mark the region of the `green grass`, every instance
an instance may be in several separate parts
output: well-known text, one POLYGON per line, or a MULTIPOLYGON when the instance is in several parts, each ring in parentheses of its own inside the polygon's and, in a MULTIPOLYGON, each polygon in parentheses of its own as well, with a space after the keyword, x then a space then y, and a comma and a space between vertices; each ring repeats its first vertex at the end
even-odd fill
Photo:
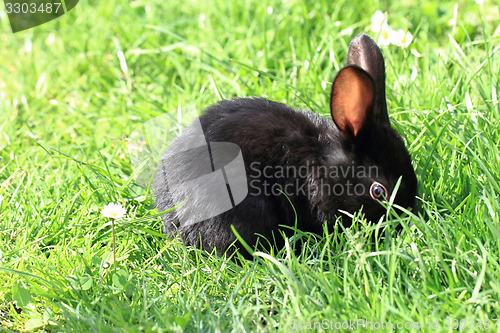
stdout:
POLYGON ((294 322, 332 320, 336 322, 363 319, 373 322, 421 322, 425 331, 431 331, 429 324, 438 321, 441 326, 455 319, 469 325, 500 318, 500 134, 499 75, 500 37, 498 3, 453 2, 367 1, 360 3, 341 1, 132 1, 82 1, 71 12, 56 20, 24 32, 11 34, 5 12, 0 10, 0 298, 0 328, 8 332, 21 330, 120 332, 205 331, 289 331, 294 322), (419 211, 409 219, 417 226, 398 235, 386 228, 384 241, 372 246, 367 240, 374 230, 361 219, 350 229, 323 237, 300 234, 306 242, 300 255, 293 254, 293 238, 280 253, 264 254, 240 264, 186 247, 161 235, 161 224, 150 193, 134 193, 131 166, 124 139, 142 123, 167 112, 176 117, 176 108, 194 104, 199 111, 223 97, 262 96, 327 115, 330 82, 344 64, 348 44, 354 35, 369 31, 372 14, 378 9, 388 12, 391 27, 411 30, 415 39, 409 48, 385 47, 388 103, 391 121, 406 140, 419 179, 419 211), (111 224, 99 212, 109 201, 125 204, 129 216, 116 224, 117 270, 113 266, 111 224), (128 70, 124 73, 116 54, 124 52, 128 70))

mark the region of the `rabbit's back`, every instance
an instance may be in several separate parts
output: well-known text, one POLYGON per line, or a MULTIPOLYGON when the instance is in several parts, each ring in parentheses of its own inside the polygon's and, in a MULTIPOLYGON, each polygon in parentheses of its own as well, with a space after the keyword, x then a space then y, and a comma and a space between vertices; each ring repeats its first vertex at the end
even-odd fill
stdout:
POLYGON ((269 166, 282 166, 298 164, 316 155, 320 155, 323 151, 332 145, 338 135, 338 131, 332 122, 315 113, 308 111, 297 111, 287 105, 261 98, 238 98, 231 100, 224 100, 215 105, 208 108, 200 118, 206 140, 210 142, 230 142, 238 145, 241 149, 245 162, 256 162, 265 163, 269 166))

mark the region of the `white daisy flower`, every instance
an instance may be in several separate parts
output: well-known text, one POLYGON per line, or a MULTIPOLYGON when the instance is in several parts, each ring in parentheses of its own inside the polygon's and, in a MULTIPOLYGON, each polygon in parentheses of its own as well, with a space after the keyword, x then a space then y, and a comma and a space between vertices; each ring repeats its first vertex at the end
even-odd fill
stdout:
POLYGON ((404 48, 408 47, 411 43, 413 39, 412 35, 409 31, 405 33, 404 30, 400 29, 396 31, 393 31, 390 38, 390 42, 394 45, 404 48))
POLYGON ((378 37, 377 44, 381 46, 386 46, 390 45, 392 40, 392 36, 394 32, 393 30, 389 29, 389 27, 387 26, 380 32, 378 37))
POLYGON ((101 214, 105 217, 113 219, 119 219, 125 216, 126 215, 126 211, 124 207, 121 204, 117 203, 118 204, 112 203, 110 203, 104 207, 101 211, 101 214))
POLYGON ((377 10, 372 17, 372 21, 371 28, 372 31, 377 34, 384 30, 385 27, 387 31, 388 29, 386 17, 386 14, 379 10, 377 10))

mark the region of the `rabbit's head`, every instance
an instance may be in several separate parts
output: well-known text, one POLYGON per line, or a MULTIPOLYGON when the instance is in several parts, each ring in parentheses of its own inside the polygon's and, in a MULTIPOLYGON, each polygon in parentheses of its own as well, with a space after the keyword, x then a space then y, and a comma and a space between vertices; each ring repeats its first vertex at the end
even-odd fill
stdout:
POLYGON ((385 209, 380 201, 389 200, 395 189, 397 182, 401 177, 401 182, 397 190, 394 203, 405 208, 414 208, 417 186, 417 180, 411 162, 411 158, 401 137, 391 126, 388 115, 385 93, 385 67, 382 53, 374 41, 368 35, 359 35, 351 42, 348 53, 347 64, 338 74, 333 83, 330 101, 331 115, 340 133, 340 154, 334 154, 329 165, 340 165, 346 168, 353 167, 355 172, 343 172, 337 181, 345 184, 351 182, 352 195, 335 197, 337 207, 353 213, 362 207, 367 219, 375 222, 384 215, 385 209))

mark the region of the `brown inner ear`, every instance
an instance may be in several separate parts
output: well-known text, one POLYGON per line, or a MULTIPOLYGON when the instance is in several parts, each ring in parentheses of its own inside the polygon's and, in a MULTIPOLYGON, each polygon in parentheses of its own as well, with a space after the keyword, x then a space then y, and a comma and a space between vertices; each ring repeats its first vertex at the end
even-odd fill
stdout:
POLYGON ((355 137, 364 125, 367 118, 372 116, 374 99, 374 84, 372 78, 361 68, 354 66, 349 66, 342 69, 337 76, 333 83, 331 95, 330 104, 332 118, 336 124, 343 133, 350 131, 355 137))

